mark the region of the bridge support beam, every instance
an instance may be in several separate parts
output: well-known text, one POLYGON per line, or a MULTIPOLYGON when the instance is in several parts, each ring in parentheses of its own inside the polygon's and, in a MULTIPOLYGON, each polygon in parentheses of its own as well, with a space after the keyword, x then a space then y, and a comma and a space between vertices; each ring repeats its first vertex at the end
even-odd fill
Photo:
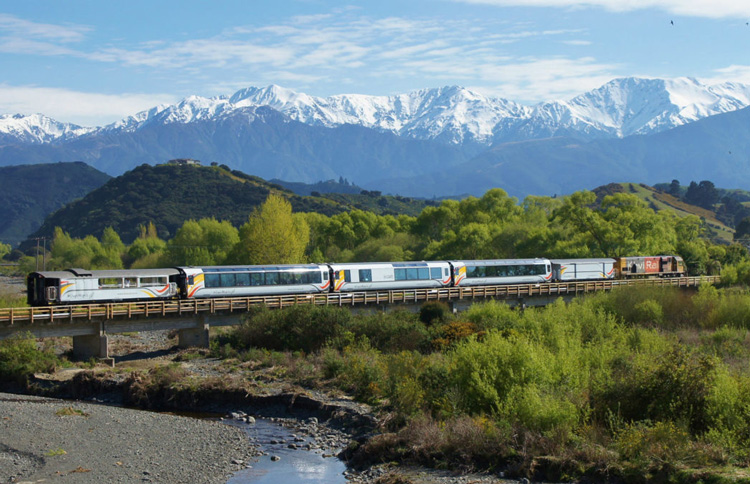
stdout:
POLYGON ((73 353, 76 358, 83 360, 87 360, 91 358, 104 359, 109 359, 108 348, 108 337, 102 330, 98 334, 88 335, 73 336, 73 353))
POLYGON ((178 332, 178 346, 182 348, 194 347, 209 348, 209 328, 208 317, 204 316, 200 316, 197 327, 181 329, 178 332))

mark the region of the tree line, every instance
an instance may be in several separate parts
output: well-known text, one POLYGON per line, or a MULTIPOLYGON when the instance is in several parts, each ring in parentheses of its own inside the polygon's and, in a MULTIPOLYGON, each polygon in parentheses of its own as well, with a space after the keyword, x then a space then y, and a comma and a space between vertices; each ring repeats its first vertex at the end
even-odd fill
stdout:
MULTIPOLYGON (((138 236, 131 245, 124 244, 115 230, 107 227, 99 239, 93 236, 75 239, 57 227, 49 253, 45 256, 47 270, 74 267, 94 269, 142 268, 184 265, 265 264, 453 259, 604 257, 635 255, 679 254, 685 259, 692 274, 718 273, 722 267, 736 266, 749 258, 743 245, 717 245, 706 239, 704 223, 696 216, 679 217, 670 211, 656 212, 634 194, 621 193, 605 196, 598 204, 594 192, 581 191, 562 198, 529 196, 520 203, 501 189, 492 189, 480 197, 468 197, 462 200, 445 200, 440 205, 426 207, 418 216, 374 214, 360 209, 328 216, 318 213, 293 213, 291 203, 282 195, 272 194, 252 212, 240 227, 212 218, 185 221, 170 240, 161 239, 153 223, 140 227, 138 236)), ((39 261, 28 256, 21 259, 22 270, 34 271, 39 261)))

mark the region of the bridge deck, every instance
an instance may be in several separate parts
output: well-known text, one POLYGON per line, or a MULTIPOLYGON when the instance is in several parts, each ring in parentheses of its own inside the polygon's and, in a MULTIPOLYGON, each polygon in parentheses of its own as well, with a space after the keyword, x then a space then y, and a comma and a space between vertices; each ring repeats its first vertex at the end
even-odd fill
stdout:
POLYGON ((600 291, 628 285, 641 285, 694 287, 704 283, 715 284, 720 281, 719 276, 595 281, 559 283, 463 287, 341 293, 332 293, 181 300, 167 300, 121 303, 90 304, 82 305, 0 309, 0 326, 8 329, 14 325, 27 326, 37 324, 94 321, 106 321, 136 318, 140 319, 208 314, 224 314, 247 311, 254 307, 262 305, 272 308, 279 308, 303 304, 350 306, 361 305, 405 303, 420 303, 430 301, 454 301, 470 299, 515 299, 528 297, 565 295, 600 291))

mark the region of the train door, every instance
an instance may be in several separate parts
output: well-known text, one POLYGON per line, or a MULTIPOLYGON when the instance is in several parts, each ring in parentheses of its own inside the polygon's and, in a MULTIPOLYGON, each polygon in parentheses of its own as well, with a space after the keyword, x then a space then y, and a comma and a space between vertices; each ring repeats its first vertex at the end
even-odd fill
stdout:
POLYGON ((31 306, 40 306, 50 304, 55 304, 59 302, 59 290, 60 278, 48 278, 38 273, 34 273, 28 276, 27 283, 27 303, 31 306))

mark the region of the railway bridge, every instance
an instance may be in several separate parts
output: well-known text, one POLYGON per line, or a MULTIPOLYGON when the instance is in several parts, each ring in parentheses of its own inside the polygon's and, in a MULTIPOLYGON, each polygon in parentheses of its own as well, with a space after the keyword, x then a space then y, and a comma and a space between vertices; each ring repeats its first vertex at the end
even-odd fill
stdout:
POLYGON ((122 303, 113 303, 0 309, 0 340, 19 334, 30 334, 37 338, 54 337, 73 337, 73 354, 80 359, 97 358, 110 360, 108 350, 108 334, 161 330, 178 330, 178 344, 182 347, 197 346, 208 347, 210 327, 242 324, 242 315, 255 307, 282 308, 294 305, 329 305, 353 308, 357 310, 386 310, 393 307, 417 308, 427 301, 442 301, 448 303, 455 312, 475 302, 490 299, 503 300, 511 305, 534 306, 545 305, 560 297, 568 299, 579 295, 634 285, 669 286, 685 288, 721 282, 719 276, 616 280, 534 284, 456 287, 436 289, 419 289, 221 298, 212 299, 162 300, 122 303))

